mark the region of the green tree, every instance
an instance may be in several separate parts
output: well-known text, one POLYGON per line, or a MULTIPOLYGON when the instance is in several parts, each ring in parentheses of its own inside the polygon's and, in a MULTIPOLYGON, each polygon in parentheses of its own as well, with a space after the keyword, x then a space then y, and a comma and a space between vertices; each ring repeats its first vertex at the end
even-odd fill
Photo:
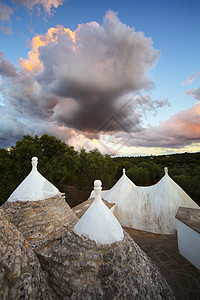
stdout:
POLYGON ((130 168, 129 168, 127 172, 127 176, 137 185, 147 185, 149 181, 149 173, 148 169, 143 167, 134 166, 130 168))
POLYGON ((161 177, 162 169, 159 165, 154 162, 150 161, 151 162, 144 162, 139 165, 142 167, 148 169, 149 173, 149 178, 150 182, 148 183, 152 184, 155 184, 161 177))
POLYGON ((48 160, 55 156, 56 157, 63 155, 67 150, 68 149, 68 145, 60 140, 53 136, 50 136, 46 134, 44 134, 39 140, 40 151, 41 151, 43 157, 47 160, 48 160))
POLYGON ((4 149, 0 149, 0 162, 1 188, 0 192, 1 198, 1 204, 5 201, 13 191, 31 171, 31 158, 36 155, 39 159, 38 169, 41 174, 50 181, 62 192, 67 192, 67 185, 78 183, 78 179, 80 164, 80 159, 77 151, 72 147, 52 136, 44 135, 40 138, 38 136, 32 137, 28 135, 23 137, 21 141, 16 142, 15 146, 11 147, 10 152, 4 149))
POLYGON ((133 166, 132 165, 131 161, 124 160, 120 159, 118 161, 115 157, 115 159, 113 159, 115 163, 117 166, 117 170, 115 176, 115 181, 119 180, 119 179, 122 175, 122 171, 124 167, 126 171, 130 168, 133 166))
POLYGON ((10 194, 15 187, 16 185, 15 180, 15 176, 13 176, 12 168, 13 166, 11 158, 10 160, 10 155, 8 150, 4 149, 0 149, 0 204, 3 204, 10 194))
POLYGON ((16 141, 16 145, 11 147, 10 152, 10 158, 13 162, 13 172, 16 177, 18 182, 17 181, 18 185, 27 175, 30 171, 30 161, 33 156, 37 156, 40 157, 41 153, 39 143, 39 139, 37 135, 34 138, 28 135, 24 136, 22 140, 17 142, 16 141))
POLYGON ((77 184, 80 167, 80 159, 77 151, 75 151, 73 147, 68 146, 67 145, 66 150, 63 154, 58 156, 54 155, 49 161, 45 163, 45 166, 41 169, 39 169, 42 174, 59 189, 62 193, 67 193, 67 186, 77 184))
POLYGON ((188 153, 167 155, 140 157, 118 157, 113 159, 108 155, 103 156, 96 148, 88 153, 83 148, 79 153, 65 143, 55 137, 45 134, 39 138, 38 136, 32 137, 28 135, 24 136, 22 140, 17 142, 10 150, 0 149, 0 201, 1 205, 9 196, 21 181, 27 176, 31 169, 31 158, 36 155, 39 159, 38 169, 40 173, 50 181, 62 192, 68 193, 68 186, 75 186, 82 190, 91 191, 93 187, 93 182, 96 178, 102 180, 104 189, 108 189, 121 177, 123 168, 126 168, 126 173, 135 184, 140 185, 148 185, 155 184, 164 174, 163 167, 169 167, 169 174, 186 192, 189 196, 199 204, 200 200, 200 152, 196 153, 188 153))
POLYGON ((79 183, 79 187, 83 189, 92 189, 94 180, 98 179, 102 181, 104 190, 105 189, 109 188, 112 186, 117 168, 117 166, 110 156, 108 155, 103 156, 98 149, 91 150, 88 154, 85 150, 86 149, 81 149, 80 156, 80 170, 79 183))

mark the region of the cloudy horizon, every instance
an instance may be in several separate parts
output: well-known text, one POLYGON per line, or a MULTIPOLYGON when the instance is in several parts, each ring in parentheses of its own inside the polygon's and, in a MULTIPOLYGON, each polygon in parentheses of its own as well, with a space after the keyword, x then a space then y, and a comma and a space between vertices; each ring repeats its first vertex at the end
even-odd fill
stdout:
POLYGON ((28 41, 29 49, 25 56, 16 56, 17 63, 5 52, 6 46, 0 48, 0 147, 10 147, 25 135, 42 135, 46 133, 55 136, 73 146, 79 151, 82 146, 89 150, 96 147, 103 153, 114 155, 155 154, 163 154, 177 152, 193 152, 199 151, 200 133, 200 73, 198 69, 191 68, 191 73, 181 77, 177 87, 177 101, 167 92, 159 93, 159 83, 163 73, 159 73, 159 64, 162 64, 164 48, 154 46, 154 38, 135 28, 133 23, 132 27, 120 19, 120 11, 113 10, 108 8, 98 21, 94 19, 83 22, 77 21, 77 27, 65 27, 62 23, 46 28, 49 21, 56 16, 57 10, 64 8, 68 9, 69 4, 60 0, 38 1, 16 1, 7 3, 0 2, 1 11, 0 15, 1 35, 9 39, 13 30, 14 17, 17 13, 19 20, 20 9, 25 9, 33 14, 37 14, 37 18, 44 22, 46 30, 41 33, 37 33, 32 30, 32 38, 28 41), (190 99, 186 104, 175 107, 181 99, 190 99))

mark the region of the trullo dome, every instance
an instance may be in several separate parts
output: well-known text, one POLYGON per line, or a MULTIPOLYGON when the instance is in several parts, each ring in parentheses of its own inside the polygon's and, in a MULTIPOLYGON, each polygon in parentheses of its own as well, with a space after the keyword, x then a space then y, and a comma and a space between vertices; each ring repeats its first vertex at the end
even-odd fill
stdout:
POLYGON ((90 299, 94 300, 101 299, 105 300, 120 299, 128 299, 132 300, 139 299, 144 299, 148 300, 153 299, 165 299, 174 300, 175 298, 171 289, 156 267, 142 250, 138 246, 128 234, 124 232, 119 224, 114 217, 111 217, 111 212, 108 213, 101 201, 100 196, 100 181, 95 181, 95 199, 93 204, 83 216, 74 228, 74 230, 68 231, 56 242, 51 252, 48 252, 48 245, 44 250, 46 254, 41 262, 42 266, 48 274, 49 281, 61 299, 90 299), (102 225, 102 229, 98 228, 102 225))
POLYGON ((45 279, 44 273, 41 268, 40 264, 36 256, 33 251, 29 246, 27 242, 21 234, 16 228, 9 220, 2 210, 0 208, 0 299, 11 300, 26 299, 37 300, 41 299, 46 300, 57 300, 58 298, 48 285, 45 279))
POLYGON ((119 221, 121 225, 128 227, 160 234, 170 234, 175 233, 176 229, 176 223, 175 216, 179 206, 185 207, 198 208, 200 207, 185 193, 181 187, 172 180, 168 174, 168 169, 166 166, 164 177, 156 184, 152 186, 148 187, 141 187, 133 188, 125 193, 123 198, 115 204, 115 206, 111 209, 119 221))
MULTIPOLYGON (((101 192, 101 197, 105 200, 110 203, 116 203, 122 200, 122 201, 126 194, 133 190, 136 186, 127 176, 125 173, 125 169, 123 169, 123 174, 121 177, 115 184, 111 189, 107 190, 101 192)), ((95 193, 94 189, 91 193, 90 198, 93 198, 95 194, 95 193)))
POLYGON ((100 195, 101 193, 101 181, 97 179, 94 183, 95 198, 92 204, 75 226, 74 229, 76 233, 84 236, 100 244, 108 244, 113 243, 119 241, 123 239, 123 231, 121 226, 113 214, 103 202, 100 195))
POLYGON ((8 215, 10 219, 22 233, 33 248, 37 248, 43 245, 47 242, 58 238, 68 229, 72 228, 78 219, 67 203, 66 203, 64 194, 60 193, 58 189, 38 172, 37 165, 38 160, 37 157, 32 157, 32 170, 30 173, 16 189, 4 204, 3 208, 8 215))
POLYGON ((18 201, 16 200, 25 201, 36 201, 45 199, 50 198, 60 193, 58 189, 40 174, 37 169, 38 158, 33 156, 32 161, 32 169, 30 173, 29 174, 10 196, 7 201, 9 202, 18 201))

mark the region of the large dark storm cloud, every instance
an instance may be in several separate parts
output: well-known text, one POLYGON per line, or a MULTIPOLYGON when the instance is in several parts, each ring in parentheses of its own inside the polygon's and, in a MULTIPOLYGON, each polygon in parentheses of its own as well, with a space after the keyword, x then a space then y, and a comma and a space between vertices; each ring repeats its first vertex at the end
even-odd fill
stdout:
POLYGON ((124 95, 135 93, 152 85, 148 77, 148 72, 154 65, 159 57, 159 51, 153 49, 151 39, 145 37, 143 33, 136 33, 134 29, 122 24, 114 12, 109 11, 104 18, 104 22, 102 26, 95 22, 80 25, 76 31, 76 40, 75 44, 67 35, 58 34, 56 41, 39 48, 39 55, 44 67, 43 71, 36 78, 38 82, 42 85, 42 89, 51 94, 55 95, 55 102, 53 106, 51 101, 46 103, 46 108, 52 110, 52 118, 60 122, 69 127, 84 131, 95 131, 99 129, 109 117, 116 115, 118 109, 117 100, 123 97, 124 101, 127 101, 124 95))
POLYGON ((135 133, 143 131, 142 122, 144 113, 152 109, 156 109, 166 104, 166 101, 153 101, 148 95, 140 96, 155 86, 150 79, 149 73, 159 59, 160 52, 153 48, 151 38, 147 38, 142 32, 137 32, 120 21, 116 13, 109 11, 105 15, 102 26, 94 22, 79 25, 76 31, 72 32, 62 26, 49 29, 45 35, 35 36, 32 41, 32 48, 28 55, 28 59, 20 58, 18 70, 1 56, 0 72, 2 76, 1 81, 0 100, 3 99, 4 106, 0 108, 2 114, 10 115, 8 129, 5 125, 1 133, 2 146, 7 146, 24 134, 41 134, 46 133, 53 134, 66 141, 73 139, 77 136, 88 139, 98 138, 101 133, 131 132, 135 133))

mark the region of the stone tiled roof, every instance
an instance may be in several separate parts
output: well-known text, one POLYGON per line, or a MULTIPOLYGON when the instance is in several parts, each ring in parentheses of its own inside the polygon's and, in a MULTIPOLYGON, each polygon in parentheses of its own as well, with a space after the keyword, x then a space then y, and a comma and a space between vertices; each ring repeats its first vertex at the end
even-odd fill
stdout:
POLYGON ((49 300, 58 300, 58 298, 48 285, 45 279, 44 273, 37 258, 35 254, 27 242, 22 235, 16 228, 9 220, 5 213, 0 208, 0 299, 12 300, 25 299, 40 300, 38 299, 49 300))
POLYGON ((54 197, 38 201, 16 201, 10 202, 6 201, 3 205, 3 209, 18 229, 25 237, 31 245, 33 249, 38 248, 47 243, 52 242, 56 239, 60 237, 63 233, 72 228, 78 220, 77 216, 75 214, 71 209, 65 200, 65 196, 59 194, 54 197))
POLYGON ((118 299, 158 299, 175 300, 172 290, 157 268, 127 233, 124 234, 124 240, 107 245, 99 245, 95 242, 82 236, 78 236, 74 231, 67 231, 51 250, 42 249, 46 252, 46 256, 41 261, 42 267, 48 274, 51 285, 59 296, 63 299, 95 299, 107 299, 111 300, 118 299))
POLYGON ((200 209, 189 208, 183 207, 179 207, 176 216, 176 218, 199 233, 200 233, 200 209))

